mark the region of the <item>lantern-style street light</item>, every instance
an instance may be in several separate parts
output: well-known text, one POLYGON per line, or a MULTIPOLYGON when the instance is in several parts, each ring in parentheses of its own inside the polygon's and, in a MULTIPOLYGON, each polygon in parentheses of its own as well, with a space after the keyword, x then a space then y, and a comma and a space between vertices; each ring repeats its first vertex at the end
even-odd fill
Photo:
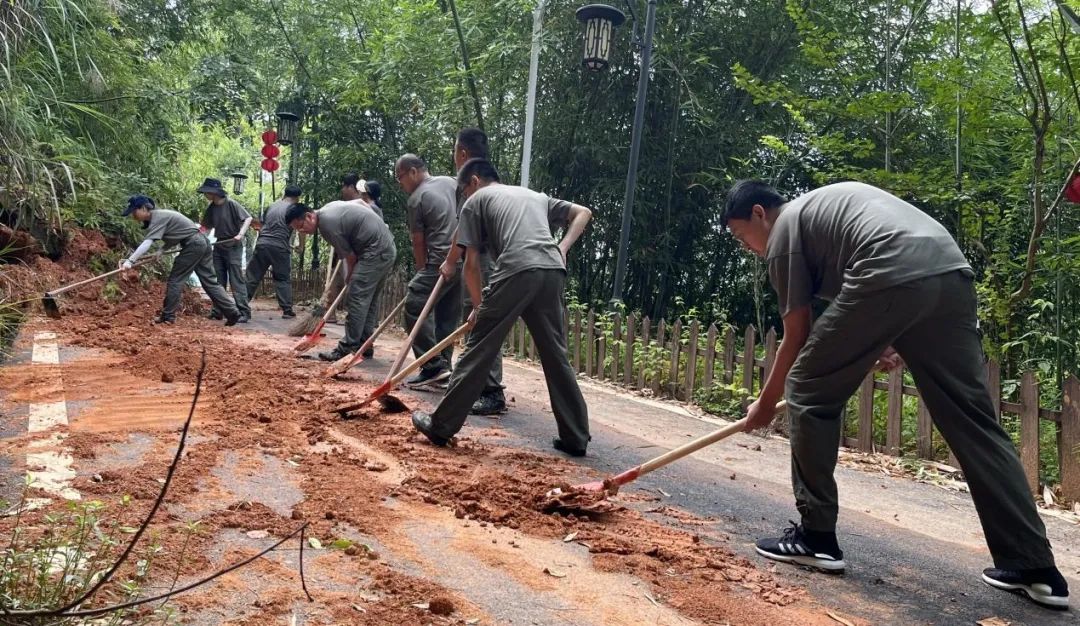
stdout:
POLYGON ((237 171, 230 175, 233 180, 233 195, 239 195, 243 194, 248 176, 241 172, 237 171))
MULTIPOLYGON (((636 16, 629 0, 626 4, 634 17, 634 42, 640 46, 640 64, 629 160, 619 243, 611 303, 613 307, 621 304, 623 287, 626 271, 628 247, 640 149, 655 27, 655 16, 657 0, 647 0, 647 9, 644 41, 637 39, 636 16)), ((606 5, 587 5, 577 10, 577 18, 585 24, 585 52, 583 64, 586 68, 596 71, 607 67, 610 54, 611 38, 615 27, 625 21, 625 15, 617 9, 606 5)))
POLYGON ((609 64, 612 37, 615 28, 623 23, 626 18, 623 12, 611 6, 602 4, 591 4, 579 8, 576 12, 577 19, 585 24, 583 65, 593 71, 599 71, 605 69, 609 64))
POLYGON ((277 139, 280 144, 287 145, 293 144, 297 137, 297 127, 299 118, 296 114, 286 111, 280 111, 275 114, 278 119, 277 139))

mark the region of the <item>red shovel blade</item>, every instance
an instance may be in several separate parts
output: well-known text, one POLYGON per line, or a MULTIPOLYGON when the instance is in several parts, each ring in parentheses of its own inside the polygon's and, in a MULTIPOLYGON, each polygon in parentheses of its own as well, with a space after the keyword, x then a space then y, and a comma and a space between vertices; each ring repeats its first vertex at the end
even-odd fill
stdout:
POLYGON ((364 407, 381 396, 389 392, 393 386, 392 381, 386 381, 373 391, 367 398, 360 402, 341 406, 334 409, 335 412, 343 415, 347 413, 364 407))
POLYGON ((305 352, 318 344, 321 332, 325 324, 324 320, 320 320, 314 329, 310 334, 304 336, 293 348, 294 352, 299 353, 305 352))

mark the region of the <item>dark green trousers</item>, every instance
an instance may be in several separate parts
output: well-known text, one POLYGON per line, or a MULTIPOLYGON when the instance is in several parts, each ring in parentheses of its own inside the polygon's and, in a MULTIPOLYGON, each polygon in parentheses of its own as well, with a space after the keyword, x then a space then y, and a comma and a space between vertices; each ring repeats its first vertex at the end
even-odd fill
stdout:
POLYGON ((161 318, 173 321, 180 306, 183 285, 194 271, 205 292, 211 300, 214 308, 226 314, 239 313, 236 304, 223 287, 217 282, 213 266, 211 245, 204 235, 197 233, 181 244, 181 250, 174 260, 166 285, 166 293, 161 318))
MULTIPOLYGON (((503 356, 501 350, 494 358, 488 377, 483 390, 484 394, 496 392, 501 392, 504 387, 502 383, 503 379, 503 356)), ((489 284, 494 264, 488 253, 481 253, 479 258, 484 287, 489 284)), ((463 283, 462 291, 464 295, 464 305, 462 309, 462 322, 466 321, 472 310, 471 299, 463 283)))
POLYGON ((449 438, 461 429, 472 406, 484 389, 494 357, 501 353, 503 342, 520 315, 534 338, 539 353, 559 436, 570 448, 585 448, 590 440, 587 408, 568 357, 566 335, 564 329, 564 303, 565 271, 552 269, 538 269, 525 271, 488 286, 478 312, 477 323, 469 335, 462 355, 451 377, 447 393, 431 415, 434 434, 449 438))
POLYGON ((786 381, 786 396, 789 406, 793 486, 798 511, 807 530, 835 531, 838 512, 837 487, 833 475, 837 458, 842 409, 886 346, 893 345, 905 361, 934 422, 957 457, 967 480, 996 568, 1021 569, 1053 566, 1054 562, 1043 523, 1038 514, 1013 443, 996 419, 985 374, 982 350, 976 323, 976 297, 970 272, 956 271, 861 295, 842 292, 818 318, 786 381))
POLYGON ((348 317, 345 324, 345 335, 339 342, 338 347, 342 352, 351 353, 360 348, 364 341, 364 330, 370 319, 374 320, 378 315, 374 307, 378 287, 392 269, 396 256, 396 249, 392 248, 359 259, 350 278, 345 302, 348 312, 348 317))
POLYGON ((284 311, 292 310, 293 305, 290 279, 291 275, 291 251, 289 247, 275 244, 256 244, 251 258, 247 267, 247 293, 249 300, 253 297, 267 270, 270 269, 275 289, 275 294, 280 308, 284 311))
MULTIPOLYGON (((462 315, 462 285, 460 267, 453 279, 444 282, 439 295, 429 315, 422 322, 413 344, 412 349, 416 357, 421 356, 454 331, 460 323, 462 315)), ((430 264, 415 274, 408 284, 406 297, 404 323, 406 333, 411 332, 419 317, 439 278, 438 266, 430 264)), ((435 372, 451 368, 454 347, 450 346, 422 367, 424 371, 435 372)))

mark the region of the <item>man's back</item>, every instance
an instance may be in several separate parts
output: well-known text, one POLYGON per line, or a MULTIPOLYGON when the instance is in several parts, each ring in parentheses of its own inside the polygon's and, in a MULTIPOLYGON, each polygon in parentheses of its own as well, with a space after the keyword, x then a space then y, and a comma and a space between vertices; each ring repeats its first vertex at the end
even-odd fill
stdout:
POLYGON ((845 182, 826 186, 803 195, 783 206, 769 235, 766 252, 771 280, 780 297, 782 314, 809 301, 811 295, 831 300, 843 290, 852 293, 866 293, 918 279, 970 267, 952 237, 942 225, 916 207, 882 190, 858 182, 845 182))
POLYGON ((394 249, 393 239, 388 227, 375 212, 354 202, 346 201, 332 201, 317 211, 319 231, 338 252, 344 254, 355 254, 360 257, 379 254, 384 251, 394 249))
POLYGON ((458 244, 480 248, 484 243, 496 262, 490 282, 496 282, 530 269, 564 269, 562 256, 552 236, 552 225, 566 224, 571 204, 525 188, 494 183, 478 190, 465 204, 461 213, 458 235, 458 244))
POLYGON ((284 220, 286 211, 295 202, 284 198, 273 203, 267 208, 259 235, 257 245, 274 245, 288 247, 292 236, 292 231, 284 220))

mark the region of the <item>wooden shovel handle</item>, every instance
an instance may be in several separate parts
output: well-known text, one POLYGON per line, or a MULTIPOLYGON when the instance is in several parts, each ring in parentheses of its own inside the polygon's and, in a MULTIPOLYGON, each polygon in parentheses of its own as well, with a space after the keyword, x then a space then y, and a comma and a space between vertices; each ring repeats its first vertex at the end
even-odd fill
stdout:
POLYGON ((410 374, 414 372, 435 357, 469 331, 469 324, 463 324, 437 344, 393 376, 390 380, 392 386, 399 384, 410 374))
MULTIPOLYGON (((125 270, 118 268, 99 275, 46 292, 46 296, 52 297, 84 285, 90 283, 109 277, 125 270)), ((179 248, 166 251, 162 251, 133 263, 133 267, 137 267, 156 260, 164 256, 179 252, 179 248)))
POLYGON ((428 299, 410 331, 407 341, 402 346, 397 357, 388 373, 384 382, 392 379, 402 365, 419 331, 438 298, 445 280, 441 273, 428 299))
MULTIPOLYGON (((648 461, 637 468, 636 477, 646 474, 669 464, 690 454, 739 432, 744 431, 746 423, 745 417, 718 430, 680 446, 666 453, 648 461)), ((785 410, 787 406, 786 400, 782 400, 775 406, 775 412, 779 413, 785 410)))
POLYGON ((334 363, 325 370, 326 375, 331 376, 341 375, 363 360, 363 353, 370 348, 376 339, 399 313, 404 306, 406 300, 403 298, 364 343, 361 347, 351 354, 334 363))

